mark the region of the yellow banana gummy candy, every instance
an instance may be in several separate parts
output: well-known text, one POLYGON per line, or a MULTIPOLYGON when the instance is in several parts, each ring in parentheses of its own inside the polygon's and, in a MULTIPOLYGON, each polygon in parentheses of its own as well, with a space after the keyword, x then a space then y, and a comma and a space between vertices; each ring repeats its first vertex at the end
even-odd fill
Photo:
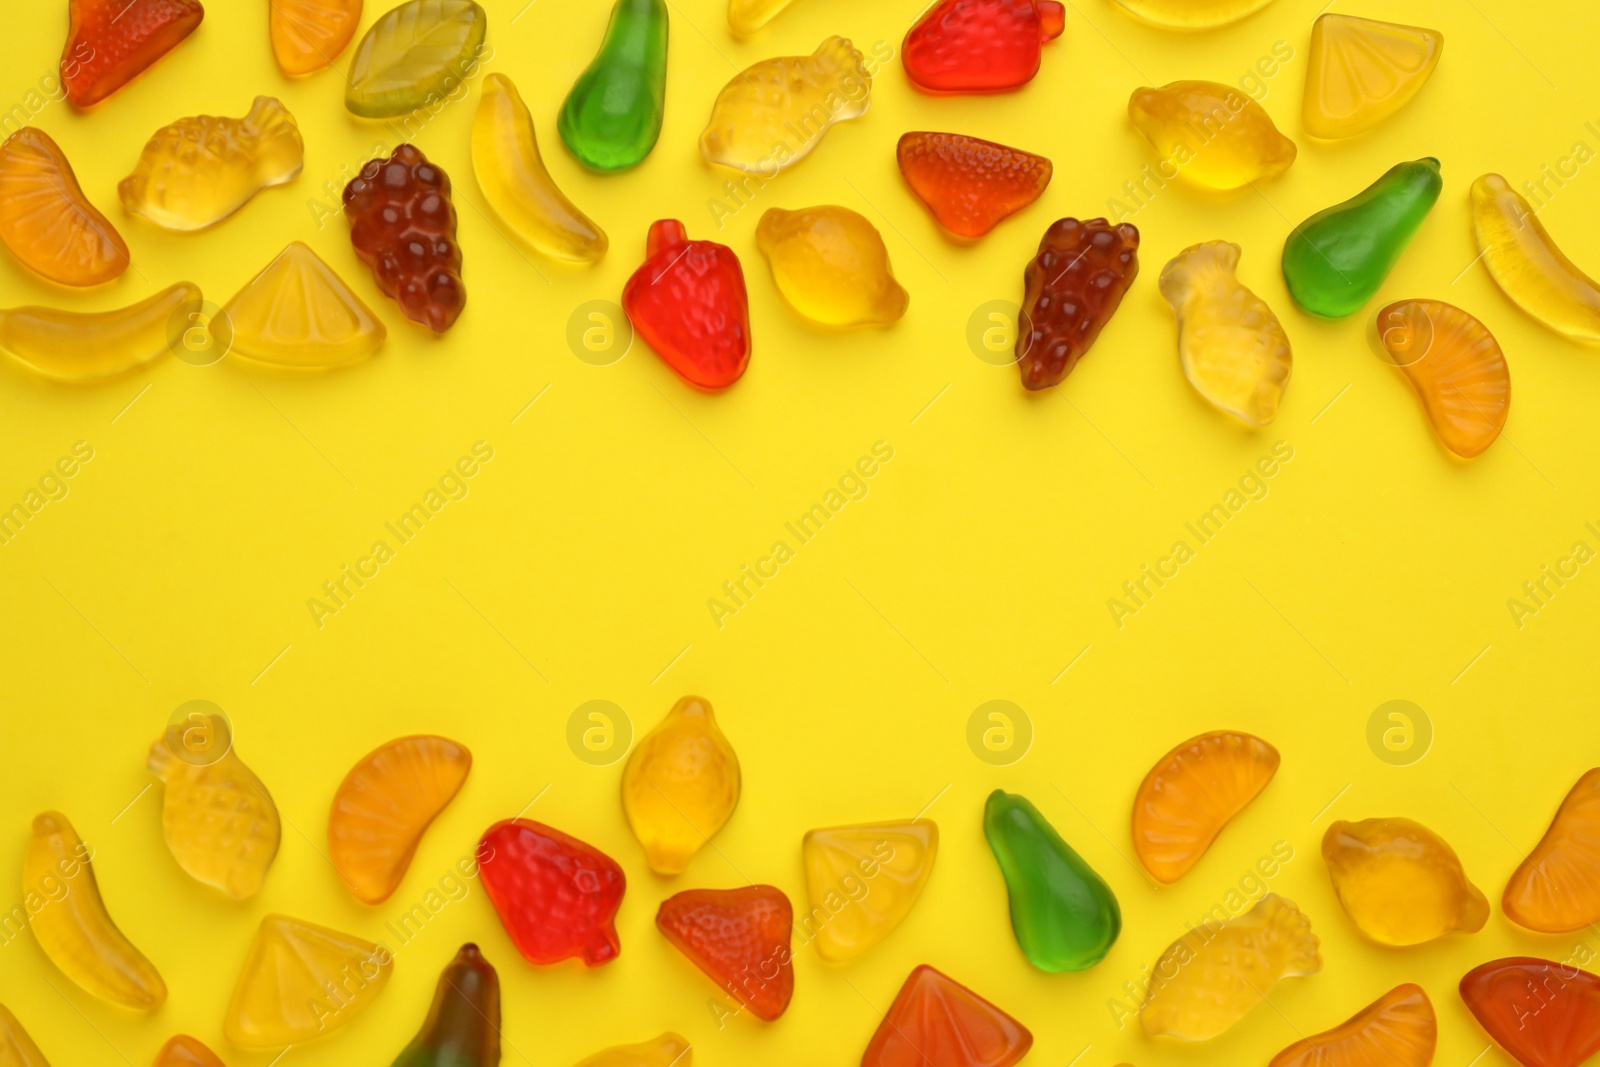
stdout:
POLYGON ((1189 930, 1167 949, 1155 966, 1140 1018, 1146 1033, 1192 1041, 1208 1040, 1226 1031, 1260 1003, 1280 979, 1312 974, 1322 970, 1317 938, 1311 932, 1309 922, 1293 903, 1271 892, 1246 913, 1221 921, 1209 921, 1189 930))
POLYGON ((810 57, 774 57, 755 64, 733 78, 716 97, 710 120, 700 139, 701 152, 706 161, 770 178, 805 157, 835 123, 857 118, 869 110, 872 80, 864 65, 862 54, 846 39, 834 35, 824 40, 810 57))
POLYGON ((39 307, 0 310, 0 347, 42 376, 63 381, 91 381, 116 376, 145 365, 172 351, 183 330, 185 308, 199 309, 202 305, 201 290, 191 283, 178 283, 139 303, 111 311, 86 313, 39 307))
POLYGON ((1269 425, 1275 417, 1292 367, 1291 347, 1282 326, 1266 304, 1234 276, 1241 252, 1238 245, 1223 241, 1213 241, 1189 247, 1164 266, 1158 287, 1173 309, 1179 327, 1179 359, 1189 381, 1208 402, 1253 427, 1269 425))
POLYGON ((1418 945, 1456 931, 1476 932, 1485 925, 1489 912, 1486 896, 1467 880, 1458 857, 1446 842, 1428 828, 1407 818, 1372 818, 1358 822, 1336 821, 1323 838, 1322 851, 1338 901, 1361 932, 1377 943, 1394 946, 1418 945))
POLYGON ((883 239, 869 221, 858 213, 838 206, 821 206, 792 211, 772 207, 762 216, 756 234, 758 247, 769 262, 775 282, 786 302, 802 317, 824 325, 839 327, 893 323, 905 313, 910 296, 894 278, 883 239))
POLYGON ((727 18, 731 29, 736 36, 749 36, 764 26, 795 1, 793 0, 729 0, 727 18))
POLYGON ((17 1019, 4 1005, 0 1005, 0 1067, 49 1067, 48 1062, 17 1019))
POLYGON ((499 72, 486 75, 470 138, 474 173, 493 213, 534 250, 556 259, 585 263, 598 261, 608 249, 608 236, 558 189, 544 165, 529 112, 512 82, 499 72))
POLYGON ((1163 177, 1168 168, 1199 185, 1218 190, 1230 190, 1283 173, 1296 160, 1296 145, 1277 130, 1264 108, 1237 88, 1210 81, 1177 81, 1160 88, 1138 88, 1128 100, 1130 121, 1160 155, 1163 177))
POLYGON ((257 894, 279 848, 281 828, 278 812, 265 786, 235 753, 229 724, 222 716, 196 710, 185 720, 170 724, 149 751, 148 768, 164 782, 163 831, 170 852, 187 874, 239 901, 257 894))
POLYGON ((930 820, 920 819, 816 829, 806 834, 802 845, 810 907, 799 923, 802 941, 812 939, 823 959, 836 962, 854 958, 879 942, 901 923, 916 904, 932 871, 939 840, 937 825, 930 820))
POLYGON ((1308 133, 1317 138, 1334 139, 1353 137, 1378 126, 1408 103, 1430 77, 1442 53, 1443 35, 1434 30, 1327 12, 1316 19, 1313 27, 1303 106, 1303 122, 1308 133))
POLYGON ((281 915, 269 915, 262 920, 224 1019, 224 1036, 242 1048, 271 1049, 305 1041, 344 1025, 378 995, 390 977, 394 962, 387 948, 344 933, 281 915))
POLYGON ((692 1060, 692 1047, 688 1041, 677 1033, 668 1031, 646 1042, 609 1048, 584 1059, 575 1067, 690 1067, 692 1060))
POLYGON ((622 777, 622 806, 629 825, 644 850, 649 867, 657 874, 673 876, 682 871, 692 856, 726 823, 738 802, 741 780, 738 759, 715 720, 710 704, 701 697, 687 696, 677 702, 658 726, 644 737, 628 759, 622 777))
POLYGON ((227 336, 217 338, 239 355, 265 363, 306 368, 326 368, 356 361, 372 355, 385 342, 386 328, 331 267, 304 244, 295 240, 224 306, 222 315, 213 320, 212 331, 228 330, 227 336))
POLYGON ((84 990, 102 998, 138 1010, 151 1011, 165 1001, 168 989, 150 961, 121 933, 105 909, 90 861, 92 854, 62 813, 51 811, 36 816, 24 866, 24 898, 46 897, 41 907, 34 912, 31 925, 41 949, 62 972, 84 990), (55 888, 65 885, 64 894, 55 888))
POLYGON ((1554 243, 1526 199, 1518 193, 1498 174, 1485 174, 1472 184, 1471 197, 1474 233, 1490 274, 1509 298, 1531 316, 1558 333, 1585 343, 1600 343, 1600 286, 1572 263, 1554 243))

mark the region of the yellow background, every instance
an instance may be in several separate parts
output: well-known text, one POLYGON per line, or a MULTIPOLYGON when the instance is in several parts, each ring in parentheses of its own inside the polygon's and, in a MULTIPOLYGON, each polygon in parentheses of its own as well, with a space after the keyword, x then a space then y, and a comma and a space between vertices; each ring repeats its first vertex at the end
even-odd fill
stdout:
MULTIPOLYGON (((1440 1013, 1439 1064, 1466 1065, 1488 1044, 1454 993, 1461 973, 1500 954, 1600 951, 1593 932, 1545 938, 1514 930, 1496 909, 1485 931, 1402 952, 1363 943, 1335 903, 1317 848, 1331 820, 1405 813, 1441 832, 1492 900, 1576 777, 1594 763, 1600 577, 1589 564, 1519 630, 1505 602, 1600 523, 1594 430, 1600 359, 1524 318, 1476 265, 1466 205, 1470 181, 1493 169, 1518 186, 1600 136, 1600 72, 1585 46, 1600 30, 1592 5, 1484 0, 1341 2, 1333 9, 1441 28, 1447 41, 1439 69, 1414 103, 1373 134, 1343 145, 1309 144, 1298 121, 1315 0, 1285 0, 1223 31, 1183 38, 1135 24, 1105 0, 1075 0, 1036 80, 1016 95, 935 100, 910 90, 897 51, 921 1, 801 0, 750 42, 731 38, 718 0, 673 0, 666 122, 653 155, 621 177, 584 175, 554 132, 558 103, 595 50, 608 14, 604 0, 490 0, 489 63, 520 87, 555 179, 612 237, 596 268, 571 271, 511 245, 486 219, 467 151, 477 85, 415 136, 454 179, 469 305, 442 341, 405 323, 353 255, 335 196, 389 129, 348 115, 338 72, 289 83, 273 66, 260 0, 212 0, 202 28, 156 68, 89 116, 50 102, 30 119, 60 141, 87 192, 128 238, 135 268, 102 292, 57 292, 0 255, 0 305, 121 306, 188 278, 220 305, 292 238, 314 246, 386 321, 391 337, 379 357, 333 374, 286 374, 231 358, 206 368, 167 360, 130 378, 75 389, 0 366, 0 503, 18 501, 77 440, 95 456, 0 554, 5 763, 0 779, 0 885, 17 890, 32 815, 60 808, 90 842, 110 912, 167 977, 171 999, 151 1017, 130 1015, 72 988, 26 935, 0 947, 0 995, 56 1064, 147 1063, 172 1032, 197 1034, 233 1065, 269 1062, 223 1043, 222 1013, 260 916, 279 911, 374 938, 428 892, 489 824, 523 809, 612 853, 628 872, 620 961, 593 971, 522 963, 477 884, 399 952, 390 987, 340 1034, 288 1052, 285 1065, 387 1064, 420 1025, 440 969, 463 940, 479 941, 504 981, 506 1063, 568 1065, 605 1044, 680 1029, 703 1065, 854 1063, 910 968, 931 962, 1013 1013, 1037 1034, 1030 1064, 1252 1063, 1345 1018, 1400 980, 1422 982, 1440 1013), (1294 53, 1266 83, 1265 108, 1301 148, 1292 170, 1254 191, 1211 197, 1174 185, 1138 212, 1144 271, 1095 349, 1062 387, 1035 397, 967 347, 968 318, 986 301, 1020 299, 1022 269, 1051 219, 1099 215, 1152 157, 1122 108, 1134 87, 1197 76, 1236 84, 1281 41, 1294 53), (777 1024, 715 1018, 716 991, 651 928, 657 901, 679 888, 773 882, 802 904, 801 834, 814 826, 914 815, 925 807, 945 836, 924 900, 888 942, 844 968, 799 954, 793 1007, 777 1024), (1232 1032, 1202 1048, 1160 1044, 1114 1024, 1106 1003, 1281 839, 1296 855, 1269 884, 1303 906, 1323 944, 1324 973, 1288 982, 1232 1032), (754 355, 746 377, 720 397, 693 393, 641 344, 610 367, 580 362, 564 340, 571 312, 589 299, 617 300, 654 218, 672 216, 737 250, 749 283, 754 355), (708 697, 744 764, 745 794, 729 825, 675 882, 652 877, 618 810, 620 767, 580 763, 565 743, 568 715, 585 700, 615 700, 642 734, 685 692, 708 697), (808 52, 831 33, 893 48, 865 118, 842 126, 717 231, 707 204, 728 177, 701 164, 695 142, 719 86, 758 58, 808 52), (285 819, 283 849, 259 898, 237 905, 186 879, 165 850, 144 753, 176 706, 200 696, 229 711, 239 753, 270 787, 285 819), (280 96, 306 134, 305 173, 204 235, 169 236, 123 214, 114 191, 151 132, 183 114, 243 115, 258 92, 280 96), (1182 378, 1156 275, 1180 248, 1217 237, 1243 245, 1242 279, 1275 308, 1295 344, 1295 368, 1277 424, 1249 433, 1205 405, 1182 378), (379 742, 418 730, 459 738, 477 755, 467 786, 427 836, 399 893, 378 909, 355 903, 324 859, 327 805, 345 770, 379 742), (1105 962, 1083 974, 1045 975, 1026 964, 1010 932, 1003 884, 979 831, 983 796, 997 786, 1027 794, 1118 893, 1126 929, 1105 962), (1315 323, 1290 305, 1276 264, 1288 228, 1408 158, 1442 159, 1445 194, 1373 304, 1346 322, 1315 323), (1378 306, 1408 296, 1442 297, 1480 316, 1504 345, 1516 387, 1504 437, 1471 465, 1443 453, 1404 383, 1372 354, 1365 333, 1378 306), (1185 736, 1225 726, 1260 733, 1284 753, 1279 776, 1180 884, 1156 889, 1130 864, 1129 800, 1150 763, 1185 736), (879 225, 912 305, 892 330, 825 334, 782 307, 752 236, 765 208, 847 205, 879 225), (972 247, 947 240, 901 183, 892 149, 910 128, 971 132, 1049 155, 1056 178, 1039 201, 972 247), (720 630, 706 605, 879 440, 895 455, 836 519, 720 630), (1105 604, 1281 440, 1295 455, 1225 530, 1119 630, 1105 604), (480 440, 495 457, 348 605, 317 628, 306 604, 480 440), (972 709, 997 697, 1025 708, 1036 734, 1026 757, 1004 768, 979 761, 965 741, 972 709), (1368 716, 1397 697, 1422 706, 1436 735, 1424 759, 1394 767, 1367 747, 1368 716)), ((65 2, 8 5, 0 105, 20 104, 53 74, 65 31, 65 2)), ((1600 270, 1600 169, 1589 163, 1541 215, 1573 260, 1600 270)))

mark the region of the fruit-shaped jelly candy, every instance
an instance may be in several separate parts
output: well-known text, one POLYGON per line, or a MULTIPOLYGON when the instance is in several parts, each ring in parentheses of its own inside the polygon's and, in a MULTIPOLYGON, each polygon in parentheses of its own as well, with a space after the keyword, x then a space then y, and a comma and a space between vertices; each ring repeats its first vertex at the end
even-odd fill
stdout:
POLYGON ((331 367, 359 360, 375 353, 385 340, 386 328, 325 261, 306 245, 297 241, 291 243, 229 301, 212 324, 213 333, 226 328, 232 352, 262 362, 295 367, 331 367))
POLYGON ((451 183, 446 173, 410 144, 400 144, 388 158, 370 160, 343 191, 343 209, 351 224, 351 241, 359 258, 369 266, 381 291, 398 302, 405 316, 441 334, 453 324, 464 307, 466 296, 461 276, 462 254, 456 239, 456 217, 451 198, 451 183))
POLYGON ((64 154, 51 137, 35 127, 24 126, 0 145, 0 240, 21 263, 50 280, 67 286, 91 286, 112 280, 122 274, 130 263, 128 247, 109 221, 86 199, 64 154))
POLYGON ((67 100, 76 108, 86 108, 110 96, 176 46, 198 27, 205 14, 199 0, 68 0, 69 24, 67 41, 60 60, 60 76, 67 100))
POLYGON ((1488 900, 1467 878, 1455 853, 1444 840, 1424 826, 1407 818, 1389 817, 1350 822, 1337 820, 1325 833, 1321 849, 1338 900, 1360 931, 1378 944, 1406 946, 1424 943, 1455 931, 1474 932, 1482 928, 1488 916, 1488 900))
POLYGON ((838 962, 854 958, 879 942, 901 923, 916 904, 933 869, 939 838, 937 825, 928 819, 839 826, 809 831, 802 840, 809 906, 803 925, 823 959, 838 962))
POLYGON ((925 92, 938 94, 999 92, 1020 88, 1035 76, 1041 64, 1042 45, 1063 33, 1065 7, 1057 0, 938 0, 917 19, 902 45, 902 61, 912 85, 925 92))
POLYGON ((282 915, 268 915, 261 921, 227 1010, 223 1028, 227 1040, 245 1049, 280 1049, 287 1044, 298 1044, 342 1026, 372 1002, 390 979, 394 959, 383 945, 282 915))
POLYGON ((1061 837, 1032 803, 1022 796, 996 790, 988 797, 983 820, 984 833, 1007 884, 1013 932, 1026 957, 1039 969, 1052 972, 1083 970, 1099 962, 1115 942, 1122 926, 1119 904, 1108 885, 1061 837))
POLYGON ((773 208, 763 214, 756 233, 758 248, 768 260, 776 284, 786 303, 802 317, 826 326, 884 325, 898 320, 908 307, 909 294, 894 278, 885 245, 876 228, 861 214, 839 206, 818 206, 795 211, 773 208))
POLYGON ((999 222, 1037 200, 1051 181, 1052 165, 1048 159, 1015 148, 959 134, 918 131, 903 134, 897 145, 897 162, 902 175, 917 197, 928 207, 939 225, 957 236, 975 238, 986 234, 999 222))
POLYGON ((1261 792, 1272 779, 1281 761, 1277 750, 1262 739, 1242 732, 1216 731, 1194 737, 1173 748, 1152 767, 1137 790, 1133 806, 1132 831, 1135 852, 1144 868, 1157 880, 1168 885, 1178 880, 1201 858, 1223 828, 1261 792))
POLYGON ((225 1067, 220 1058, 209 1048, 199 1040, 189 1035, 178 1034, 167 1041, 158 1052, 153 1067, 225 1067))
POLYGON ((349 112, 366 118, 385 118, 405 115, 426 108, 434 108, 439 100, 455 95, 477 69, 486 38, 487 14, 474 0, 407 0, 383 14, 370 28, 352 53, 344 101, 349 112))
POLYGON ((1407 104, 1429 79, 1441 56, 1444 36, 1439 31, 1336 13, 1323 13, 1314 22, 1303 104, 1303 123, 1312 136, 1331 140, 1352 137, 1378 126, 1407 104))
POLYGON ((643 738, 628 758, 622 777, 622 807, 630 828, 644 849, 648 864, 656 874, 675 875, 683 870, 693 855, 715 835, 731 816, 740 796, 741 778, 738 758, 716 721, 709 702, 697 696, 685 696, 672 707, 659 725, 643 738))
POLYGON ((433 1001, 421 1030, 394 1061, 392 1067, 496 1067, 501 1058, 501 997, 498 975, 474 943, 466 943, 444 969, 437 984, 433 1001))
POLYGON ((181 322, 185 309, 202 307, 201 289, 191 283, 178 283, 136 304, 111 311, 88 313, 37 307, 0 310, 0 347, 41 375, 63 381, 91 381, 122 374, 142 366, 170 352, 174 346, 174 322, 181 322))
POLYGON ((608 248, 607 235, 560 191, 546 169, 539 150, 531 116, 512 82, 500 73, 486 75, 471 134, 473 168, 484 197, 497 217, 534 250, 556 259, 577 262, 599 261, 608 248))
POLYGON ((461 788, 473 762, 469 751, 457 742, 440 736, 418 735, 395 739, 366 754, 346 775, 334 797, 329 823, 329 858, 352 893, 366 904, 379 904, 397 889, 425 831, 461 788))
POLYGON ((186 720, 170 724, 150 748, 147 767, 164 782, 162 817, 164 835, 170 852, 187 874, 239 901, 253 897, 260 889, 279 848, 281 832, 278 810, 265 786, 236 753, 228 721, 219 715, 195 712, 186 720))
POLYGON ((1509 298, 1530 315, 1559 334, 1588 343, 1600 343, 1600 285, 1586 275, 1563 254, 1543 226, 1526 199, 1497 174, 1485 174, 1472 185, 1471 198, 1474 233, 1488 272, 1509 298))
POLYGON ((690 241, 681 221, 665 218, 650 225, 646 260, 625 285, 622 304, 636 330, 667 364, 688 382, 706 389, 721 389, 739 380, 748 365, 751 346, 746 288, 738 257, 729 247, 706 240, 690 241))
POLYGON ((281 70, 288 76, 295 77, 311 74, 330 66, 351 41, 361 19, 364 0, 269 0, 269 34, 274 56, 281 70))
POLYGON ((294 118, 277 98, 257 95, 249 113, 241 119, 202 115, 180 119, 157 132, 147 143, 132 174, 118 185, 119 196, 128 213, 142 216, 164 229, 183 232, 207 228, 234 213, 260 190, 289 182, 302 171, 304 142, 294 118))
POLYGON ((790 5, 795 0, 729 0, 727 17, 730 28, 736 36, 749 36, 764 26, 790 5))
POLYGON ((1221 921, 1210 921, 1189 929, 1165 951, 1153 969, 1153 978, 1139 1015, 1146 1034, 1196 1041, 1207 1040, 1225 1032, 1262 1001, 1280 979, 1314 974, 1322 968, 1317 939, 1311 932, 1309 922, 1293 903, 1270 892, 1247 913, 1221 921))
POLYGON ((1138 88, 1127 103, 1130 120, 1163 160, 1195 184, 1217 190, 1231 190, 1284 173, 1296 159, 1296 145, 1276 129, 1267 111, 1237 88, 1212 81, 1176 81, 1160 88, 1138 88))
POLYGON ((1461 997, 1485 1031, 1510 1056, 1525 1067, 1578 1067, 1600 1050, 1600 978, 1569 964, 1528 957, 1512 957, 1490 961, 1470 971, 1458 984, 1461 997))
POLYGON ((982 997, 926 963, 912 970, 862 1056, 861 1067, 1009 1067, 1027 1054, 1032 1045, 1033 1036, 1022 1024, 982 997))
POLYGON ((668 11, 665 0, 617 0, 599 51, 568 93, 558 117, 558 132, 569 150, 583 163, 596 170, 615 171, 636 165, 650 153, 660 132, 664 109, 668 31, 668 11))
POLYGON ((1442 181, 1438 159, 1429 157, 1396 165, 1357 196, 1312 215, 1292 230, 1285 244, 1281 267, 1292 298, 1305 310, 1331 319, 1346 316, 1360 309, 1376 293, 1441 193, 1442 181))
POLYGON ((1016 351, 1023 385, 1032 391, 1054 386, 1066 377, 1093 344, 1137 275, 1139 232, 1131 223, 1113 225, 1103 218, 1084 221, 1066 217, 1053 223, 1045 232, 1036 255, 1025 269, 1022 317, 1017 334, 1016 351))
POLYGON ((697 889, 680 892, 661 903, 656 918, 657 929, 695 965, 757 1017, 770 1022, 783 1015, 793 994, 794 979, 791 955, 792 907, 782 891, 771 886, 756 885, 730 890, 697 889))
POLYGON ((613 859, 584 842, 538 822, 519 818, 497 823, 485 832, 478 847, 480 878, 513 944, 528 962, 544 965, 575 957, 592 967, 611 961, 621 950, 613 920, 627 886, 623 871, 613 859))
POLYGON ((1446 448, 1460 457, 1470 458, 1482 453, 1498 436, 1505 423, 1509 406, 1510 382, 1507 364, 1498 343, 1481 322, 1455 306, 1431 300, 1404 300, 1380 310, 1375 323, 1389 362, 1398 368, 1421 400, 1428 418, 1446 448))
POLYGON ((667 1031, 648 1041, 605 1049, 581 1061, 575 1067, 689 1067, 692 1063, 692 1045, 678 1033, 667 1031))
POLYGON ((1189 31, 1209 29, 1239 20, 1267 6, 1273 0, 1115 0, 1119 7, 1141 21, 1160 28, 1189 31))
POLYGON ((4 1067, 49 1067, 48 1062, 19 1021, 4 1005, 0 1005, 0 1064, 4 1067))
POLYGON ((707 162, 756 173, 767 179, 806 157, 835 123, 858 118, 870 108, 872 78, 864 66, 862 54, 845 38, 833 36, 823 41, 812 55, 775 57, 757 63, 735 76, 719 93, 700 141, 701 154, 707 162))
POLYGON ((1429 1067, 1433 1059, 1437 1035, 1437 1021, 1431 1002, 1421 987, 1410 983, 1397 986, 1335 1028, 1295 1042, 1273 1058, 1269 1067, 1429 1067))
POLYGON ((1522 927, 1544 933, 1561 933, 1579 930, 1600 921, 1600 767, 1586 772, 1565 797, 1543 837, 1513 873, 1504 892, 1501 905, 1507 917, 1522 927))

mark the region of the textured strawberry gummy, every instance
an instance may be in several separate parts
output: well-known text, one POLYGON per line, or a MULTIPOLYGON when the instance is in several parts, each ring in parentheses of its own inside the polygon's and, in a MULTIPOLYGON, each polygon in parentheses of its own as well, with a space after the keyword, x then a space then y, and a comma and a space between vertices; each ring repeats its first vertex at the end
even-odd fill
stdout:
POLYGON ((1513 957, 1486 962, 1465 975, 1459 985, 1460 996, 1488 1034, 1513 1058, 1527 1067, 1576 1067, 1600 1050, 1600 977, 1565 964, 1530 957, 1513 957))
POLYGON ((635 328, 668 365, 692 384, 709 389, 724 388, 740 378, 747 366, 751 348, 746 289, 739 260, 731 248, 706 240, 690 241, 681 222, 669 218, 653 223, 648 234, 646 261, 625 284, 622 304, 635 328))
POLYGON ((1065 217, 1052 224, 1042 239, 1037 254, 1024 271, 1025 291, 1016 344, 1023 385, 1032 391, 1057 385, 1091 347, 1137 275, 1139 231, 1127 222, 1113 227, 1104 217, 1085 221, 1065 217))
POLYGON ((910 80, 920 89, 934 93, 994 92, 1018 88, 1034 77, 1040 65, 1042 44, 1060 35, 1064 26, 1064 6, 1056 0, 940 0, 917 21, 905 38, 901 55, 910 80))
POLYGON ((370 268, 381 291, 398 302, 405 316, 440 333, 450 328, 463 309, 466 298, 461 276, 462 254, 456 239, 456 216, 451 200, 451 183, 446 173, 410 144, 400 144, 389 158, 369 161, 343 191, 344 210, 351 224, 351 239, 357 254, 370 268))
POLYGON ((578 956, 588 967, 606 963, 621 952, 613 920, 626 888, 624 872, 613 859, 584 842, 533 820, 511 819, 496 824, 484 833, 478 849, 480 874, 487 893, 517 950, 530 962, 543 965, 578 956))
POLYGON ((60 74, 68 101, 75 107, 88 107, 110 96, 188 36, 201 22, 205 13, 198 0, 70 0, 68 37, 60 62, 60 74))
POLYGON ((662 902, 655 921, 662 933, 698 967, 760 1018, 772 1022, 784 1013, 792 997, 794 981, 790 946, 793 916, 790 902, 781 891, 771 886, 757 885, 731 890, 687 890, 662 902))
POLYGON ((1035 201, 1050 183, 1053 167, 1045 157, 981 139, 955 133, 906 132, 897 144, 898 167, 915 194, 927 205, 940 225, 959 236, 974 238, 987 234, 998 222, 1035 201))

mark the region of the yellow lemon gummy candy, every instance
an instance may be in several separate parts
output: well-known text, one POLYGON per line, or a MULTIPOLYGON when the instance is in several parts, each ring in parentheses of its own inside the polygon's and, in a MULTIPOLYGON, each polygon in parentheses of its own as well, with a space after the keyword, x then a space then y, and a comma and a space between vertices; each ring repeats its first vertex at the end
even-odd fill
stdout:
POLYGON ((200 287, 180 282, 136 304, 105 312, 78 312, 39 307, 0 310, 0 347, 41 375, 63 381, 90 381, 121 375, 171 352, 184 326, 184 309, 200 309, 202 302, 200 287))
POLYGON ((576 1067, 689 1067, 692 1062, 692 1047, 688 1041, 677 1033, 668 1031, 648 1041, 606 1049, 582 1060, 576 1067))
POLYGON ((1435 30, 1327 12, 1316 19, 1313 27, 1303 106, 1303 123, 1313 137, 1332 139, 1354 137, 1379 125, 1407 104, 1432 74, 1442 53, 1443 35, 1435 30))
POLYGON ((366 358, 382 346, 386 337, 386 327, 333 270, 306 245, 295 240, 223 307, 223 314, 212 321, 213 334, 225 329, 232 352, 258 361, 292 367, 332 367, 366 358))
POLYGON ((649 867, 659 875, 676 875, 682 871, 692 856, 728 821, 739 799, 741 779, 737 757, 715 720, 710 704, 701 697, 687 696, 677 702, 658 726, 643 738, 626 763, 622 781, 622 805, 631 830, 644 849, 649 867))
POLYGON ((472 163, 477 181, 495 215, 534 250, 556 259, 577 262, 595 262, 608 250, 608 237, 559 190, 544 165, 529 112, 512 82, 499 72, 486 75, 471 134, 472 163))
POLYGON ((1221 921, 1210 921, 1189 930, 1166 950, 1155 966, 1140 1020, 1147 1034, 1193 1041, 1207 1040, 1222 1034, 1262 1001, 1279 979, 1315 974, 1322 968, 1317 939, 1311 932, 1309 922, 1293 903, 1270 892, 1247 913, 1221 921))
POLYGON ((233 214, 260 190, 292 181, 302 170, 304 150, 302 138, 294 118, 278 99, 257 95, 249 113, 241 119, 202 115, 180 119, 157 132, 147 143, 133 172, 117 186, 124 209, 170 231, 194 231, 209 227, 233 214))
POLYGON ((1200 186, 1227 191, 1284 173, 1297 157, 1294 143, 1278 131, 1266 111, 1237 88, 1207 81, 1177 81, 1160 88, 1139 88, 1131 95, 1128 107, 1131 122, 1161 156, 1163 175, 1171 169, 1200 186))
POLYGON ((90 993, 130 1008, 149 1011, 165 1001, 168 989, 152 964, 119 930, 106 911, 90 861, 91 853, 63 814, 51 811, 36 816, 23 870, 25 899, 43 898, 43 906, 34 913, 31 925, 41 949, 66 976, 90 993))
POLYGON ((1161 28, 1188 31, 1209 29, 1241 19, 1267 6, 1273 0, 1115 0, 1119 7, 1141 21, 1161 28))
POLYGON ((1476 932, 1484 926, 1489 912, 1486 896, 1467 880, 1457 855, 1443 839, 1414 820, 1398 817, 1335 822, 1323 837, 1322 850, 1338 901, 1361 932, 1378 944, 1408 946, 1430 941, 1455 931, 1476 932))
POLYGON ((931 873, 938 848, 938 828, 931 820, 919 819, 815 829, 806 834, 802 845, 810 907, 799 923, 802 940, 813 939, 820 956, 835 963, 856 957, 883 939, 901 923, 916 904, 931 873))
POLYGON ((1183 371, 1192 385, 1210 403, 1253 427, 1269 425, 1275 418, 1291 369, 1291 346, 1281 325, 1267 304, 1237 280, 1235 274, 1241 251, 1238 245, 1216 240, 1186 248, 1163 268, 1158 287, 1173 309, 1179 328, 1178 348, 1183 371))
POLYGON ((769 262, 775 282, 786 302, 802 317, 824 325, 841 327, 869 324, 889 324, 904 315, 910 297, 894 278, 883 239, 869 221, 858 213, 839 206, 820 206, 793 211, 773 207, 762 216, 756 234, 758 247, 769 262))
POLYGON ((1485 174, 1472 184, 1471 204, 1475 236, 1490 274, 1509 298, 1531 316, 1558 333, 1583 342, 1600 344, 1600 286, 1572 263, 1554 243, 1526 199, 1518 193, 1498 174, 1485 174))
POLYGON ((732 79, 717 96, 710 119, 699 141, 705 161, 769 177, 805 158, 835 123, 857 118, 869 110, 872 80, 864 65, 862 54, 846 39, 834 35, 824 40, 810 57, 777 57, 758 62, 732 79))
POLYGON ((4 1005, 0 1005, 0 1067, 49 1067, 48 1062, 17 1019, 4 1005))
POLYGON ((795 0, 729 0, 727 19, 734 34, 738 36, 749 36, 764 26, 790 5, 795 0))
POLYGON ((262 920, 224 1019, 224 1036, 242 1048, 272 1049, 305 1041, 344 1025, 378 995, 390 977, 394 961, 384 946, 282 915, 269 915, 262 920))

